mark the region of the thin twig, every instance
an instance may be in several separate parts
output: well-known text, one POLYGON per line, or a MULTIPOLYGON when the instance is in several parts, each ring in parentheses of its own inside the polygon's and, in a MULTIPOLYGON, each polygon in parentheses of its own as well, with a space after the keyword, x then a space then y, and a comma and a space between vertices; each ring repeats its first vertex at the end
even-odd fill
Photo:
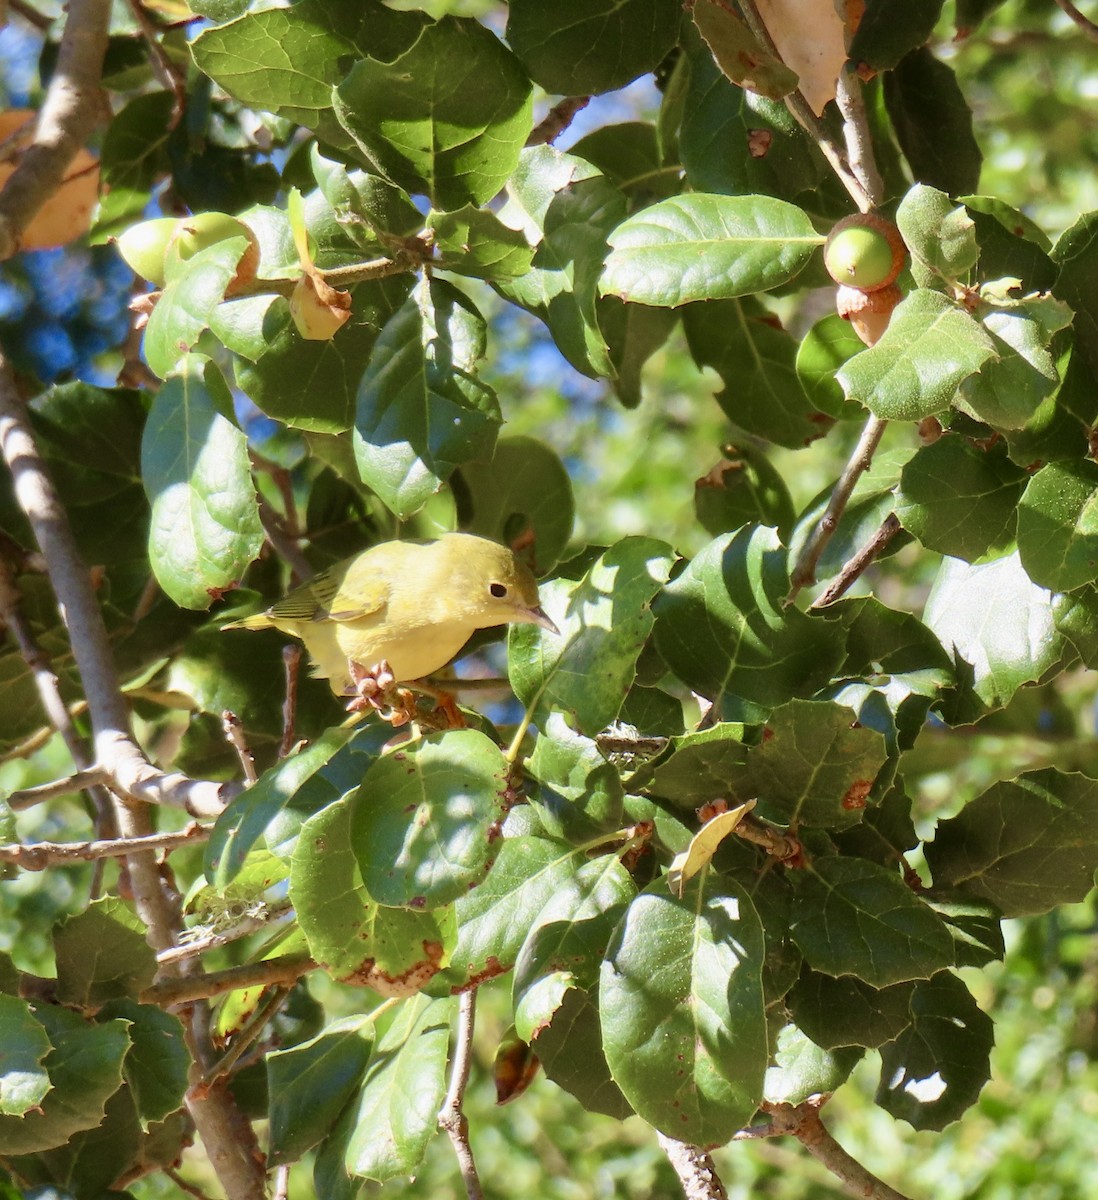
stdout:
POLYGON ((101 102, 100 77, 107 45, 111 0, 70 0, 67 18, 60 43, 57 63, 39 115, 34 139, 0 192, 0 259, 6 259, 18 250, 21 235, 46 200, 58 190, 71 163, 107 111, 101 102))
POLYGON ((258 778, 254 756, 247 742, 244 732, 242 723, 237 715, 231 711, 226 709, 221 713, 222 723, 222 728, 228 741, 236 753, 246 780, 249 786, 257 782, 258 778))
POLYGON ((142 1003, 150 1003, 167 1008, 241 989, 263 985, 292 983, 318 965, 310 958, 302 955, 289 955, 194 976, 168 980, 152 985, 141 993, 139 998, 142 1003))
POLYGON ((551 107, 544 118, 534 127, 524 144, 528 147, 552 143, 568 128, 575 116, 589 104, 591 96, 564 97, 551 107))
POLYGON ((453 1054, 449 1087, 438 1117, 438 1124, 448 1135, 454 1148, 468 1200, 482 1200, 483 1192, 469 1139, 469 1125, 462 1106, 471 1071, 472 1043, 475 1020, 476 991, 474 987, 460 995, 456 1039, 453 1054))
POLYGON ((110 777, 108 773, 98 768, 78 772, 64 778, 12 792, 8 797, 8 804, 15 811, 22 811, 59 796, 74 794, 89 788, 107 783, 110 777))
POLYGON ((885 198, 884 184, 876 163, 861 82, 852 63, 848 61, 841 71, 836 84, 836 103, 844 119, 843 132, 849 168, 875 207, 883 203, 885 198))
POLYGON ((44 33, 52 27, 54 18, 41 13, 25 0, 8 0, 8 7, 29 24, 44 33))
POLYGON ((890 513, 872 536, 845 564, 834 580, 822 594, 810 605, 810 609, 822 609, 837 601, 879 555, 902 527, 895 513, 890 513))
POLYGON ((289 533, 277 511, 260 495, 258 501, 259 515, 265 538, 276 554, 289 564, 296 583, 305 581, 314 574, 313 568, 303 553, 298 543, 296 535, 289 533))
POLYGON ((122 857, 142 851, 171 851, 183 845, 195 844, 206 840, 210 832, 208 827, 193 822, 181 831, 158 833, 136 838, 119 838, 67 843, 46 842, 0 845, 0 861, 12 863, 27 870, 38 871, 59 863, 92 861, 100 859, 122 857))
POLYGON ((1069 0, 1055 0, 1061 9, 1087 37, 1098 42, 1098 26, 1088 18, 1069 0))
POLYGON ((686 1200, 726 1200, 727 1194, 710 1155, 700 1147, 679 1141, 657 1131, 657 1140, 680 1180, 686 1200))
POLYGON ((296 717, 299 673, 302 656, 302 649, 297 643, 284 646, 282 654, 285 671, 285 697, 282 710, 283 730, 278 752, 279 759, 287 757, 295 744, 296 717))
POLYGON ((803 853, 803 848, 799 840, 787 834, 781 833, 770 825, 749 813, 744 815, 734 829, 735 834, 744 840, 760 846, 770 855, 782 863, 795 863, 803 853))
POLYGON ((288 1200, 289 1192, 289 1166, 284 1164, 276 1168, 274 1184, 274 1191, 272 1196, 272 1200, 288 1200))
POLYGON ((907 1200, 907 1198, 871 1173, 847 1153, 824 1126, 819 1114, 819 1102, 808 1101, 796 1106, 786 1104, 762 1105, 770 1117, 774 1136, 789 1135, 798 1139, 808 1152, 825 1166, 842 1184, 847 1193, 858 1200, 907 1200))
POLYGON ((169 132, 177 128, 185 110, 187 95, 185 73, 175 63, 165 51, 160 40, 161 31, 149 17, 141 0, 129 0, 129 7, 149 48, 153 63, 153 70, 159 81, 173 96, 173 104, 167 127, 169 132))
POLYGON ((873 455, 888 423, 884 419, 871 415, 867 420, 857 444, 836 484, 824 514, 803 547, 790 578, 791 588, 785 602, 789 606, 802 588, 814 582, 816 569, 821 555, 834 534, 855 487, 862 474, 871 467, 873 455))

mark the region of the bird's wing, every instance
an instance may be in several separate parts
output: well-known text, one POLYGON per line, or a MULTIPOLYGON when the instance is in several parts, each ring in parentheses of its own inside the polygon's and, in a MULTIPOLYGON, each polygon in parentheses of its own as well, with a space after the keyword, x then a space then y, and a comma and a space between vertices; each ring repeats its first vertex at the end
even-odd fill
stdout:
POLYGON ((284 621, 302 622, 328 620, 342 622, 360 620, 380 612, 388 601, 388 585, 380 579, 362 579, 358 572, 352 596, 348 596, 345 583, 348 573, 346 562, 335 565, 291 592, 267 611, 268 616, 273 622, 284 621))

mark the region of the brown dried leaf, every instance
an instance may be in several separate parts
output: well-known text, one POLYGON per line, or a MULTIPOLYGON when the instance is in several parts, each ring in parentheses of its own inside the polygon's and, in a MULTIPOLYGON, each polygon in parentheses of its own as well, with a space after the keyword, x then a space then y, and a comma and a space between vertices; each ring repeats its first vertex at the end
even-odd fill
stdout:
POLYGON ((800 77, 799 87, 814 112, 819 115, 836 94, 836 82, 846 58, 846 33, 842 11, 854 23, 853 5, 846 0, 758 0, 759 11, 784 63, 800 77))

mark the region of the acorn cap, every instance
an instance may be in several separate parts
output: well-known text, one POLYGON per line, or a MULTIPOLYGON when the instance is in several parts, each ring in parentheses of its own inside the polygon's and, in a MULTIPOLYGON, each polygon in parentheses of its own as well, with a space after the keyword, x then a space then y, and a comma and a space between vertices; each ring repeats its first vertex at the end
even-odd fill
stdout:
POLYGON ((872 292, 885 288, 894 282, 905 264, 906 248, 898 229, 892 222, 874 213, 863 214, 859 213, 843 218, 832 229, 823 248, 826 269, 837 284, 867 292, 872 292))

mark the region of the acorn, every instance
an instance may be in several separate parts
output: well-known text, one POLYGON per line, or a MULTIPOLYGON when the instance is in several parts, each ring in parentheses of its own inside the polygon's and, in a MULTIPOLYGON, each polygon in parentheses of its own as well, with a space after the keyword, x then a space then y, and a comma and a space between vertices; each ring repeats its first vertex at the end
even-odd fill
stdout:
POLYGON ((176 231, 177 221, 174 217, 149 219, 130 227, 115 239, 115 243, 122 258, 134 272, 157 287, 162 287, 165 282, 165 259, 168 242, 176 231))
POLYGON ((230 215, 218 212, 205 212, 178 219, 174 231, 168 241, 165 256, 166 266, 170 269, 174 264, 187 261, 201 251, 228 238, 243 236, 247 238, 248 243, 239 262, 236 273, 226 289, 226 295, 231 296, 246 288, 256 276, 259 265, 259 244, 255 235, 247 225, 230 215))
POLYGON ((853 214, 842 219, 831 230, 824 247, 824 261, 829 274, 837 284, 870 293, 883 289, 894 283, 905 263, 906 249, 898 229, 893 223, 875 214, 853 214))

